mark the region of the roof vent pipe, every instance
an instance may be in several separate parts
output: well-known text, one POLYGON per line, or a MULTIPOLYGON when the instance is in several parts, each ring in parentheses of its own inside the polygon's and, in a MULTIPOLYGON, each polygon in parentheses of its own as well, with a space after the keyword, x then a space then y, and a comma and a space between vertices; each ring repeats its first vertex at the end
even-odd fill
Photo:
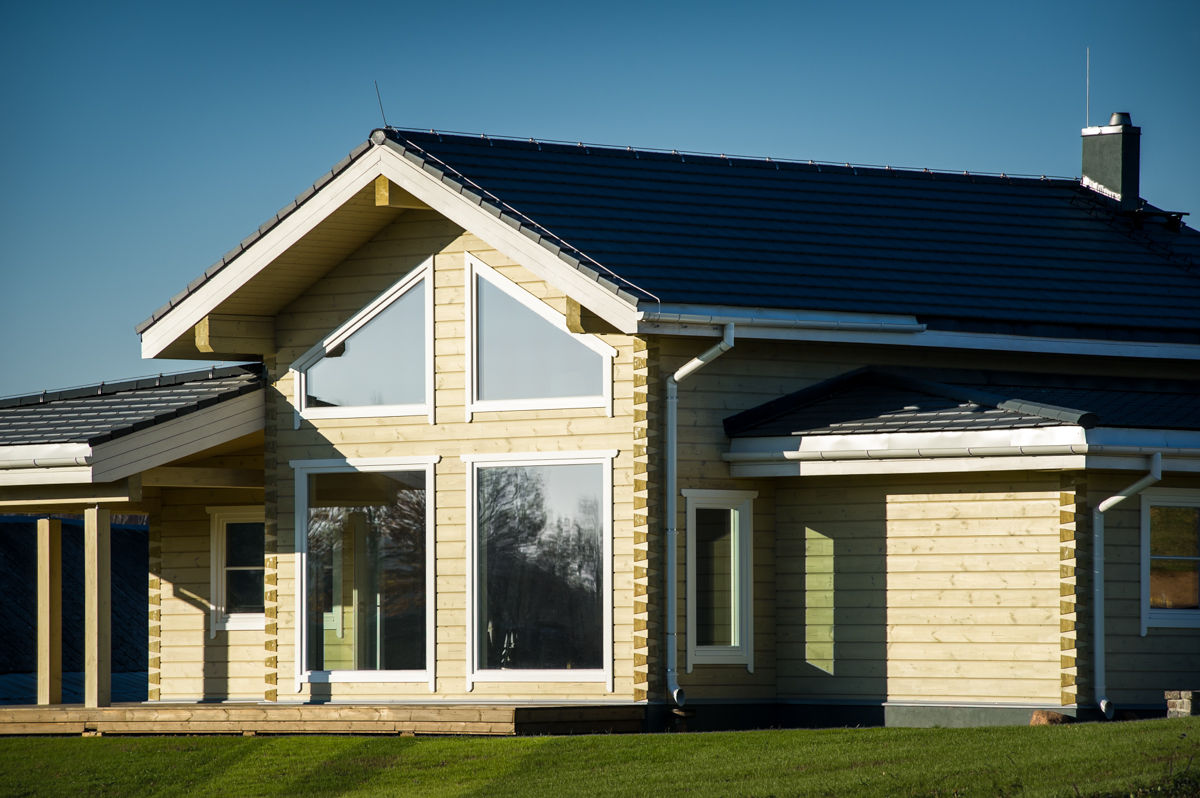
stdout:
POLYGON ((1117 200, 1122 210, 1133 210, 1139 206, 1140 156, 1140 128, 1132 125, 1131 117, 1128 112, 1116 112, 1111 115, 1108 125, 1082 128, 1082 185, 1112 199, 1117 200))

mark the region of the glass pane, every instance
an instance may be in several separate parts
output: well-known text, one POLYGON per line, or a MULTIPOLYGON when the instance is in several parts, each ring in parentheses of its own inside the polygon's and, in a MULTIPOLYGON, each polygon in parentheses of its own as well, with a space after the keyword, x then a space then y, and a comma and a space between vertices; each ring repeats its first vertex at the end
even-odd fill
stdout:
POLYGON ((1158 609, 1200 609, 1200 560, 1164 560, 1152 559, 1150 566, 1150 607, 1158 609))
POLYGON ((422 280, 306 371, 306 406, 310 408, 420 404, 425 401, 426 362, 424 280, 422 280))
POLYGON ((413 472, 317 474, 309 476, 307 630, 307 667, 312 670, 420 670, 425 668, 426 602, 425 472, 413 472))
POLYGON ((226 613, 264 613, 264 594, 263 589, 264 583, 263 568, 242 570, 238 569, 226 571, 226 613))
POLYGON ((481 586, 478 611, 479 667, 485 669, 597 669, 603 667, 603 537, 602 523, 603 465, 597 464, 479 468, 478 475, 478 579, 481 586))
POLYGON ((485 279, 477 277, 478 340, 477 395, 480 400, 501 400, 595 396, 603 395, 603 358, 568 333, 558 328, 485 279))
POLYGON ((1150 512, 1151 536, 1151 555, 1156 556, 1171 556, 1200 557, 1200 508, 1193 507, 1152 506, 1150 512))
POLYGON ((734 514, 728 509, 709 508, 697 508, 695 515, 695 558, 697 616, 696 621, 697 646, 725 646, 736 645, 734 596, 735 578, 735 551, 732 519, 734 514))
POLYGON ((260 522, 238 522, 225 524, 225 534, 226 566, 262 567, 264 561, 264 524, 260 522))

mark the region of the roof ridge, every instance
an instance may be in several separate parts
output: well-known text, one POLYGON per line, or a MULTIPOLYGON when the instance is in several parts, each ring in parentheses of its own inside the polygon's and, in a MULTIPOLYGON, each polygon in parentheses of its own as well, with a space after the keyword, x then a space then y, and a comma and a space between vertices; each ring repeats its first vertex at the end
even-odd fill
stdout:
POLYGON ((216 380, 246 374, 260 378, 265 374, 262 365, 250 363, 167 374, 162 374, 128 379, 115 382, 106 382, 51 391, 46 389, 38 393, 0 397, 0 408, 8 408, 44 404, 49 402, 97 396, 107 396, 130 391, 216 380))
POLYGON ((702 151, 681 150, 672 148, 642 147, 575 141, 443 130, 410 128, 389 126, 381 130, 401 134, 444 135, 471 139, 520 143, 547 144, 559 146, 591 148, 614 152, 645 153, 716 160, 762 164, 814 166, 830 166, 845 169, 859 169, 906 174, 940 176, 975 176, 1040 181, 1062 181, 1079 184, 1080 177, 1026 173, 981 171, 859 163, 853 162, 768 156, 742 155, 702 151))

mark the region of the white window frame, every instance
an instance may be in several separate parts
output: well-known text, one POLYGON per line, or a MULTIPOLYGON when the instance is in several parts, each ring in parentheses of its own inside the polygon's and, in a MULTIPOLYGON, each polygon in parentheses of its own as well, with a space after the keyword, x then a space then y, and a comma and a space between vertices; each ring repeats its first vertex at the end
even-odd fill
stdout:
MULTIPOLYGON (((263 505, 251 506, 212 506, 206 508, 210 518, 210 638, 215 637, 218 631, 261 631, 265 629, 265 612, 254 613, 240 612, 230 613, 226 611, 226 536, 228 523, 265 523, 265 513, 263 505)), ((262 570, 265 577, 265 556, 262 570)))
POLYGON ((756 491, 707 490, 688 489, 681 491, 686 500, 687 528, 686 542, 687 672, 692 672, 694 665, 745 665, 747 672, 754 672, 753 539, 753 500, 758 497, 756 491), (731 548, 736 559, 731 589, 733 593, 734 624, 738 642, 735 646, 696 645, 696 624, 698 609, 696 590, 696 513, 697 509, 718 509, 733 512, 735 522, 730 526, 734 537, 731 548))
POLYGON ((1200 489, 1148 488, 1141 493, 1140 547, 1141 563, 1141 635, 1146 636, 1150 628, 1200 628, 1200 609, 1154 609, 1150 607, 1151 523, 1151 508, 1155 506, 1167 506, 1200 508, 1200 489))
POLYGON ((305 353, 290 366, 294 384, 293 404, 296 409, 298 426, 299 419, 320 419, 415 416, 427 415, 430 424, 434 424, 434 381, 433 284, 434 278, 433 259, 430 257, 305 353), (425 314, 424 336, 425 364, 423 402, 413 404, 310 408, 306 406, 307 386, 307 371, 319 362, 331 350, 342 344, 360 329, 399 299, 417 288, 419 283, 424 295, 423 299, 425 314))
POLYGON ((471 422, 474 413, 493 411, 592 408, 604 408, 608 417, 613 416, 612 382, 613 361, 618 351, 593 335, 573 333, 567 328, 565 318, 536 297, 470 253, 465 253, 465 291, 467 310, 467 339, 465 373, 466 421, 471 422), (483 400, 478 397, 478 307, 476 285, 477 277, 485 280, 539 316, 601 356, 602 370, 602 393, 598 395, 495 400, 483 400))
POLYGON ((430 692, 436 691, 436 635, 435 466, 441 459, 439 455, 387 458, 357 458, 290 461, 290 465, 295 473, 295 520, 296 584, 295 607, 295 690, 300 693, 304 684, 357 683, 427 683, 430 692), (308 476, 312 474, 398 471, 421 471, 425 472, 426 508, 426 618, 425 670, 327 670, 315 671, 307 668, 307 592, 308 476))
POLYGON ((609 693, 614 691, 612 614, 613 586, 612 537, 613 533, 612 502, 612 462, 618 454, 618 450, 594 450, 590 451, 460 455, 467 472, 468 554, 467 571, 468 592, 466 612, 466 691, 471 692, 476 683, 531 682, 604 682, 609 693), (598 669, 484 669, 478 667, 478 653, 477 612, 480 588, 478 575, 479 547, 477 478, 480 469, 495 466, 538 466, 600 464, 603 472, 601 506, 603 589, 602 593, 603 667, 598 669))

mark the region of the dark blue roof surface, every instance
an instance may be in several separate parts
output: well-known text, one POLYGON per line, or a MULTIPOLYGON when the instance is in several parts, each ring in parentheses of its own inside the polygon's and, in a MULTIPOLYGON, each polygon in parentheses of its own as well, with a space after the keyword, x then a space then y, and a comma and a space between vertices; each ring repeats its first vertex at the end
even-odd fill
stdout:
POLYGON ((1069 180, 941 173, 693 155, 422 132, 390 130, 391 144, 447 170, 449 182, 491 195, 562 245, 567 244, 638 288, 633 294, 672 303, 912 314, 936 329, 1200 342, 1200 233, 1185 226, 1174 232, 1171 219, 1148 205, 1140 216, 1118 215, 1115 203, 1069 180))
POLYGON ((58 443, 86 443, 94 445, 198 410, 262 388, 263 382, 261 366, 234 366, 38 394, 0 399, 0 446, 58 443))
POLYGON ((1065 426, 1200 430, 1200 381, 929 369, 907 369, 903 374, 877 368, 866 368, 844 374, 729 417, 723 423, 729 437, 956 431, 1065 426))

